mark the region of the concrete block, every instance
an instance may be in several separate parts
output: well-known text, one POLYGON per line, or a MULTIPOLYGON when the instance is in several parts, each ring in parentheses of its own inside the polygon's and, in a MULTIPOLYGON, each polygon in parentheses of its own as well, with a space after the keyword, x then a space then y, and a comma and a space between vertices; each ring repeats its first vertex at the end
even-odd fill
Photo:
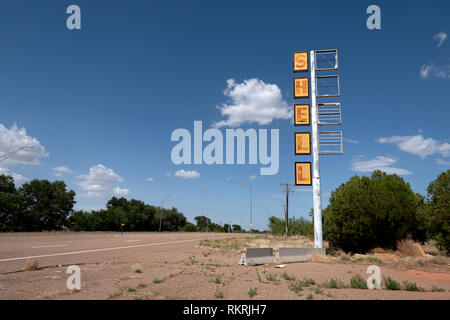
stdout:
POLYGON ((325 255, 325 248, 299 248, 293 247, 295 248, 278 248, 276 251, 276 255, 275 260, 286 263, 293 262, 307 262, 310 255, 315 254, 325 255))
POLYGON ((271 248, 246 248, 242 253, 242 255, 239 261, 239 264, 242 265, 250 266, 259 265, 265 264, 273 261, 274 260, 273 253, 273 249, 271 248))

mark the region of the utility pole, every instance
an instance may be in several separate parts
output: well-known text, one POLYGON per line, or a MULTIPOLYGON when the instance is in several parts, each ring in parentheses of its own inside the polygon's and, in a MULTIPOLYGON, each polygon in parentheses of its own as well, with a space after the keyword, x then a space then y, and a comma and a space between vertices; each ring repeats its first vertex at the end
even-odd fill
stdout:
POLYGON ((281 186, 285 186, 286 195, 285 214, 285 237, 289 236, 288 235, 288 219, 289 197, 289 192, 294 192, 288 188, 296 185, 292 184, 284 183, 286 184, 280 184, 281 186))

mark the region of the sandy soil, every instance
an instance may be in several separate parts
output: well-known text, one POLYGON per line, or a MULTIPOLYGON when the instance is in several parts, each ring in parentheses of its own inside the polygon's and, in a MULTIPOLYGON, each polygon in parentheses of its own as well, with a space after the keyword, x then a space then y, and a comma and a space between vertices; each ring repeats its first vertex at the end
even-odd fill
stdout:
MULTIPOLYGON (((249 290, 256 287, 256 294, 251 299, 433 299, 450 299, 450 267, 446 264, 434 264, 428 261, 426 264, 416 265, 400 262, 391 262, 371 263, 365 260, 355 261, 343 261, 340 257, 324 259, 316 262, 292 263, 281 269, 271 265, 249 267, 237 265, 240 255, 238 250, 213 248, 199 246, 199 241, 193 240, 199 237, 212 239, 231 235, 210 234, 206 235, 166 233, 149 235, 139 234, 127 235, 127 240, 140 240, 135 244, 164 243, 168 244, 143 246, 124 249, 38 258, 40 270, 20 271, 27 260, 1 261, 14 258, 14 252, 0 236, 0 274, 0 299, 250 299, 249 290), (407 280, 427 290, 427 292, 412 292, 403 290, 331 289, 320 287, 321 283, 336 278, 348 284, 351 277, 358 274, 367 279, 367 267, 372 264, 380 265, 382 276, 389 276, 401 283, 407 280), (68 264, 77 264, 81 269, 81 291, 72 291, 66 288, 66 279, 70 276, 66 272, 68 264), (312 278, 316 283, 296 293, 289 288, 290 281, 281 278, 283 273, 294 276, 298 279, 312 278), (443 289, 443 292, 429 292, 433 286, 443 289)), ((52 253, 70 252, 71 246, 56 234, 35 246, 42 247, 42 243, 66 243, 66 247, 54 247, 52 253)), ((92 235, 103 248, 110 248, 117 234, 109 234, 109 240, 103 235, 92 235)), ((25 235, 20 240, 8 238, 9 245, 14 246, 15 240, 22 245, 16 250, 25 253, 31 247, 26 240, 30 237, 25 235)), ((91 234, 81 234, 79 238, 86 237, 91 238, 91 234)), ((71 235, 78 244, 77 236, 71 235)), ((39 248, 47 252, 49 248, 39 248)), ((125 245, 123 241, 115 244, 125 245)), ((90 246, 85 243, 84 250, 90 246)))

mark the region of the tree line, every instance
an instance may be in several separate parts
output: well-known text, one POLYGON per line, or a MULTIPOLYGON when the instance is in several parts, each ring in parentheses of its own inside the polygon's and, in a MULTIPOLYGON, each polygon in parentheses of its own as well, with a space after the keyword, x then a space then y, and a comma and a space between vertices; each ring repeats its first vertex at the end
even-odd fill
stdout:
POLYGON ((112 197, 106 204, 106 209, 89 211, 74 211, 76 193, 72 190, 68 190, 66 185, 63 181, 33 180, 24 184, 20 188, 16 188, 12 177, 7 175, 0 175, 0 232, 23 232, 60 230, 83 231, 159 231, 161 221, 161 231, 208 232, 246 232, 238 224, 230 225, 226 224, 222 226, 213 222, 208 217, 200 216, 195 217, 196 224, 189 222, 185 216, 175 208, 167 209, 151 205, 138 200, 112 197))
MULTIPOLYGON (((388 249, 396 249, 398 241, 409 238, 422 243, 434 239, 438 248, 445 253, 450 254, 450 170, 443 172, 433 181, 428 185, 426 197, 413 192, 409 184, 396 174, 390 174, 377 170, 372 173, 370 177, 365 176, 361 177, 356 175, 332 192, 328 205, 323 211, 323 223, 324 239, 329 241, 331 246, 352 253, 365 253, 376 247, 388 249)), ((313 222, 303 218, 298 219, 290 218, 288 224, 289 235, 302 235, 313 238, 313 222)), ((270 233, 281 235, 285 233, 285 220, 272 216, 269 220, 270 233)), ((309 215, 313 217, 313 208, 309 215)))

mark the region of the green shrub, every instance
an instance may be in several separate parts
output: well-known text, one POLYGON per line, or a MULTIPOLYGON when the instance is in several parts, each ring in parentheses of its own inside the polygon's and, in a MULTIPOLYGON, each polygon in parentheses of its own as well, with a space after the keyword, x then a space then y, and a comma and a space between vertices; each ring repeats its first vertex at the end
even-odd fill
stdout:
POLYGON ((412 291, 425 292, 425 289, 417 286, 417 284, 415 282, 403 281, 403 288, 407 291, 412 291))
POLYGON ((166 280, 165 279, 161 279, 155 278, 153 281, 153 283, 157 284, 162 283, 166 280))
POLYGON ((289 275, 285 272, 284 271, 281 275, 281 279, 282 277, 283 279, 288 281, 295 280, 296 278, 295 276, 291 276, 289 275))
POLYGON ((437 287, 433 285, 431 289, 431 292, 445 292, 445 289, 438 287, 437 287))
POLYGON ((337 279, 331 279, 320 284, 321 287, 328 288, 338 289, 342 288, 346 288, 347 286, 346 284, 339 279, 335 278, 337 279))
POLYGON ((359 275, 354 275, 350 280, 350 287, 353 288, 361 289, 365 289, 369 288, 367 286, 366 280, 359 275))
POLYGON ((395 249, 398 241, 404 239, 410 235, 416 237, 415 227, 419 226, 417 213, 418 203, 416 196, 408 184, 400 177, 394 174, 390 175, 380 171, 374 171, 370 178, 355 176, 331 193, 330 203, 324 211, 324 232, 328 240, 338 247, 347 252, 358 252, 365 253, 376 247, 395 249))
POLYGON ((399 282, 396 281, 388 276, 387 278, 383 277, 383 281, 385 286, 387 290, 401 290, 401 286, 399 282))
POLYGON ((252 298, 257 295, 257 288, 250 288, 248 292, 249 297, 252 298))
POLYGON ((432 180, 427 189, 428 194, 427 197, 426 210, 430 217, 429 235, 436 240, 438 248, 448 254, 450 253, 450 170, 441 173, 433 182, 432 180))

